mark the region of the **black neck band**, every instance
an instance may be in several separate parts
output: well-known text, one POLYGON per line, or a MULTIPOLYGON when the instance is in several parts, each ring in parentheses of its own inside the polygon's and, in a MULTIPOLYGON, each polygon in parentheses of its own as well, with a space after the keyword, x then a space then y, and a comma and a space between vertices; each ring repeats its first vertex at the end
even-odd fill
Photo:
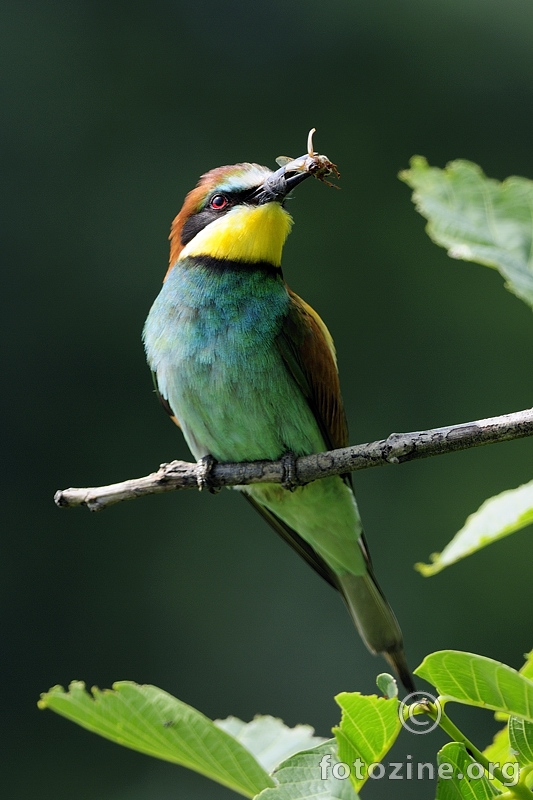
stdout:
POLYGON ((274 277, 282 277, 282 273, 281 268, 265 261, 255 262, 251 262, 217 258, 205 255, 195 255, 182 259, 178 262, 181 267, 189 266, 201 266, 209 270, 220 272, 228 271, 243 272, 261 272, 272 275, 274 277))

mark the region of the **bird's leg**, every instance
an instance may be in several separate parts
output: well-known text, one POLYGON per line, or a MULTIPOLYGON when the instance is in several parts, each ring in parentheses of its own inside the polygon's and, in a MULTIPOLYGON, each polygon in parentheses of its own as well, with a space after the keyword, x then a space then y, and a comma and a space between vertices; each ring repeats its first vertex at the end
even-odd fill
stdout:
POLYGON ((296 457, 293 451, 287 451, 280 459, 284 469, 283 478, 280 485, 285 489, 292 492, 298 487, 299 483, 297 477, 296 457))
POLYGON ((217 461, 212 455, 208 454, 198 460, 197 465, 197 482, 199 491, 207 489, 210 493, 215 494, 219 492, 220 488, 213 485, 211 474, 213 468, 217 461))

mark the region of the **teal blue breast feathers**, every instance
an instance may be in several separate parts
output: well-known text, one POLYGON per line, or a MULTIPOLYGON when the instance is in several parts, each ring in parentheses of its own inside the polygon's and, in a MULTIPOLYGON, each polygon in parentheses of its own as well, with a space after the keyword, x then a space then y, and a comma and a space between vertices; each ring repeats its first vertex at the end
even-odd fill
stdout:
POLYGON ((144 336, 149 365, 156 374, 160 393, 167 399, 183 430, 186 439, 196 459, 208 454, 221 461, 235 460, 277 459, 289 449, 299 454, 320 451, 324 445, 311 411, 287 371, 275 343, 288 309, 289 295, 281 278, 259 270, 227 269, 219 273, 185 260, 172 270, 149 314, 145 327, 144 336))

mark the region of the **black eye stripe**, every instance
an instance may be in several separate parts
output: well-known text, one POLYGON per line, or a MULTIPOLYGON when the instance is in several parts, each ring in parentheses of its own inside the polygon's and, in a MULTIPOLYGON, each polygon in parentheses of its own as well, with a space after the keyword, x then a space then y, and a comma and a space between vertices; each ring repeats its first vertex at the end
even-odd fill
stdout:
MULTIPOLYGON (((219 218, 225 212, 218 212, 209 208, 205 208, 192 216, 187 220, 183 226, 181 233, 181 243, 185 246, 204 228, 211 222, 219 218)), ((225 208, 229 209, 230 205, 225 208)))
POLYGON ((232 206, 248 202, 257 191, 257 187, 249 189, 246 189, 238 191, 228 191, 214 190, 209 196, 206 201, 206 206, 210 204, 215 197, 222 196, 228 200, 228 205, 232 206))
POLYGON ((187 245, 195 236, 209 224, 225 214, 237 205, 246 203, 255 204, 253 200, 253 195, 257 192, 257 187, 246 189, 245 190, 228 192, 229 191, 214 190, 206 199, 204 207, 186 221, 182 229, 181 236, 181 242, 183 246, 187 245), (218 196, 224 196, 228 202, 223 208, 215 209, 210 206, 212 199, 218 196))

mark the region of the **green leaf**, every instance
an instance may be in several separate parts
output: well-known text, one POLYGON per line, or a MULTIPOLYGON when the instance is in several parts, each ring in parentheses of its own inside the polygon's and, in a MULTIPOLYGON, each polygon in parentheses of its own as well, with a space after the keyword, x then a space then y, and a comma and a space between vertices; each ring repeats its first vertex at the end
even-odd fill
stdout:
MULTIPOLYGON (((509 726, 505 725, 494 737, 492 743, 482 752, 489 762, 496 765, 501 769, 503 768, 503 773, 509 777, 509 773, 510 767, 506 765, 512 765, 512 769, 519 769, 516 757, 516 751, 512 750, 509 738, 509 726)), ((503 791, 508 783, 501 783, 495 777, 493 783, 496 787, 503 791)))
MULTIPOLYGON (((524 654, 525 662, 519 671, 520 674, 533 681, 533 650, 531 652, 524 654)), ((494 716, 496 720, 501 721, 508 721, 509 715, 502 712, 496 712, 494 716)))
POLYGON ((498 795, 498 791, 487 777, 482 768, 466 751, 464 745, 454 742, 450 742, 443 747, 437 755, 438 771, 438 778, 436 800, 482 800, 487 800, 498 795))
POLYGON ((476 512, 468 517, 464 526, 453 538, 440 554, 431 555, 432 564, 416 563, 415 568, 425 576, 432 576, 448 566, 498 540, 527 526, 533 522, 533 481, 514 489, 508 490, 485 501, 476 512))
POLYGON ((533 650, 523 656, 526 660, 524 664, 520 669, 520 673, 531 680, 533 680, 533 650))
POLYGON ((485 657, 460 651, 446 650, 430 654, 414 672, 436 687, 443 701, 453 700, 462 703, 504 712, 533 722, 533 682, 509 666, 485 657))
POLYGON ((392 698, 398 696, 398 688, 396 679, 391 675, 387 673, 380 673, 376 679, 376 683, 377 687, 385 698, 392 698))
POLYGON ((400 173, 400 179, 414 189, 413 200, 419 213, 428 219, 427 232, 434 242, 446 248, 450 257, 476 262, 498 269, 506 281, 506 288, 533 307, 533 267, 532 246, 533 224, 533 181, 520 177, 510 177, 502 183, 486 177, 478 165, 464 160, 453 161, 443 170, 429 166, 424 157, 416 156, 410 162, 410 169, 400 173))
POLYGON ((494 763, 502 763, 507 761, 514 760, 510 750, 509 733, 508 725, 506 725, 501 730, 496 733, 491 744, 487 746, 483 752, 483 755, 490 761, 494 763))
POLYGON ((299 751, 310 749, 326 741, 323 737, 314 737, 314 729, 307 725, 298 725, 293 728, 288 728, 282 721, 271 716, 257 716, 249 724, 235 717, 229 717, 223 720, 215 720, 214 724, 229 734, 251 752, 262 767, 269 773, 283 761, 299 751))
POLYGON ((115 742, 139 751, 192 769, 248 797, 253 797, 265 788, 273 785, 273 781, 245 748, 201 713, 158 688, 150 685, 139 685, 129 681, 116 682, 111 690, 92 689, 92 696, 86 691, 84 682, 75 681, 70 684, 68 694, 60 685, 41 695, 39 708, 48 708, 89 730, 115 742))
POLYGON ((332 730, 337 741, 340 760, 351 765, 359 759, 361 767, 359 774, 353 769, 350 777, 357 792, 368 778, 368 766, 372 763, 379 762, 389 750, 396 739, 401 728, 398 711, 399 705, 397 698, 387 698, 343 692, 334 698, 343 711, 340 725, 332 730))
POLYGON ((347 775, 344 779, 334 777, 332 769, 339 761, 335 740, 329 740, 311 750, 299 752, 282 763, 272 776, 278 781, 277 787, 265 789, 255 800, 357 800, 357 795, 353 788, 347 775))
POLYGON ((512 716, 509 720, 509 741, 514 754, 516 754, 516 759, 521 767, 533 764, 533 723, 512 716))
MULTIPOLYGON (((486 747, 483 753, 488 760, 494 763, 498 762, 502 763, 517 760, 511 750, 511 744, 509 738, 509 727, 507 724, 501 730, 496 733, 491 744, 486 747)), ((533 679, 533 650, 524 656, 526 660, 524 664, 519 671, 520 674, 529 679, 533 679)), ((509 720, 509 715, 501 712, 496 712, 495 718, 500 721, 505 721, 509 720)))

